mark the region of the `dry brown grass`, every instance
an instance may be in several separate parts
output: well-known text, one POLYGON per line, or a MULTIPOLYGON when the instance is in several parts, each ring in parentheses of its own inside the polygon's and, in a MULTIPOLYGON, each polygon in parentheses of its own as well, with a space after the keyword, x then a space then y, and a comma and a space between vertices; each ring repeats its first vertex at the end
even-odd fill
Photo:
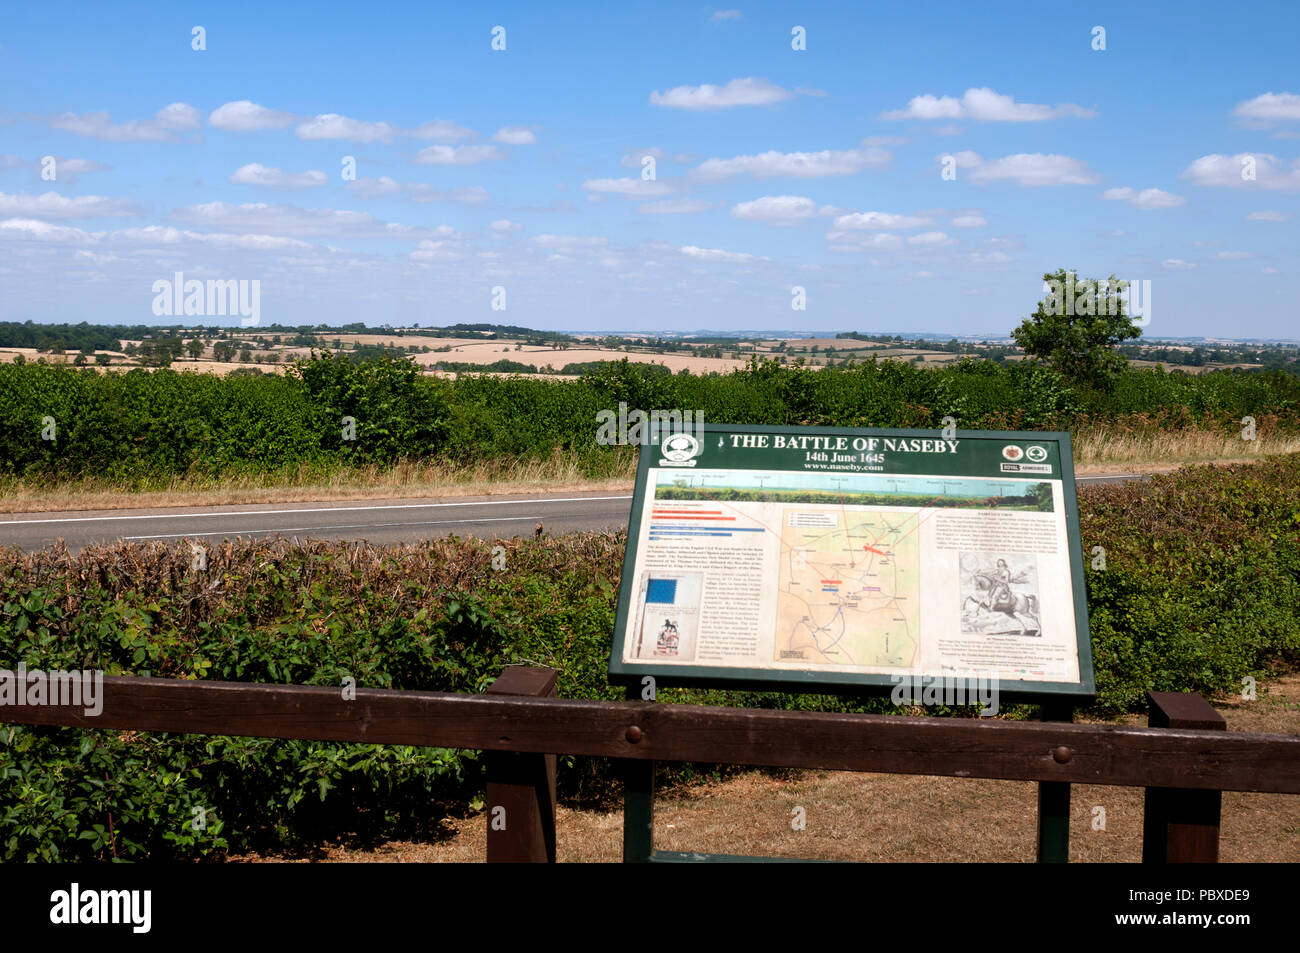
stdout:
MULTIPOLYGON (((779 773, 754 772, 658 798, 655 809, 656 849, 833 860, 862 860, 900 862, 973 861, 1032 862, 1036 851, 1036 784, 1021 782, 819 771, 779 773), (791 828, 791 810, 798 805, 806 811, 806 829, 797 832, 791 828)), ((1141 854, 1143 791, 1135 788, 1075 784, 1071 799, 1070 861, 1078 862, 1139 862, 1141 854), (1105 830, 1093 830, 1093 807, 1105 808, 1105 830)), ((1300 862, 1300 796, 1230 792, 1223 795, 1220 852, 1222 861, 1300 862)), ((444 837, 435 843, 391 842, 367 851, 329 843, 294 858, 247 855, 236 860, 303 860, 333 862, 483 862, 486 818, 482 812, 447 819, 444 837)), ((557 811, 557 859, 561 862, 618 862, 621 858, 622 812, 577 811, 561 807, 557 811)), ((1216 701, 1231 730, 1300 734, 1300 674, 1276 681, 1256 702, 1216 701)))
POLYGON ((1243 440, 1239 433, 1226 433, 1217 429, 1186 428, 1136 433, 1117 433, 1099 428, 1082 433, 1072 440, 1076 463, 1086 466, 1110 466, 1138 464, 1229 463, 1256 461, 1270 455, 1300 452, 1300 435, 1271 432, 1259 432, 1254 440, 1243 440))
MULTIPOLYGON (((0 512, 12 513, 182 506, 309 502, 397 498, 410 499, 451 496, 592 490, 631 490, 635 476, 635 455, 628 454, 611 477, 594 479, 585 476, 572 460, 559 453, 537 461, 482 461, 453 468, 441 463, 407 462, 386 469, 376 466, 354 467, 324 479, 303 467, 299 472, 216 478, 175 478, 168 483, 145 491, 129 490, 94 477, 45 485, 16 481, 0 487, 0 512)), ((1272 454, 1300 452, 1300 437, 1263 433, 1252 443, 1214 431, 1189 430, 1148 435, 1087 433, 1074 442, 1076 471, 1080 475, 1169 472, 1189 463, 1250 463, 1272 454)))
POLYGON ((455 467, 440 463, 406 462, 387 468, 368 466, 350 468, 323 479, 304 467, 296 474, 277 474, 195 479, 178 477, 155 489, 135 493, 93 478, 47 486, 16 482, 0 490, 0 511, 8 513, 267 503, 319 502, 393 498, 416 499, 475 495, 629 489, 635 476, 636 457, 629 453, 610 477, 595 479, 585 476, 572 459, 559 453, 549 458, 522 462, 482 461, 455 467))

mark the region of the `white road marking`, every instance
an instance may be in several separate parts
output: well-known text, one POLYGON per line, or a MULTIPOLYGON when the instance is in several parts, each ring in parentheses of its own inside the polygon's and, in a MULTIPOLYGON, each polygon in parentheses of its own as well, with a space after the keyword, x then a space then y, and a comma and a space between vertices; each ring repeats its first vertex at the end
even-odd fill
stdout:
POLYGON ((122 536, 122 540, 139 540, 230 535, 251 535, 296 532, 310 532, 357 528, 374 529, 383 527, 455 524, 488 522, 527 521, 540 520, 538 516, 531 516, 482 518, 474 519, 366 524, 335 525, 311 527, 291 527, 262 530, 241 530, 213 531, 198 533, 164 534, 152 535, 122 536))
POLYGON ((622 496, 530 499, 516 500, 492 500, 471 502, 413 504, 392 504, 369 506, 299 508, 276 510, 202 512, 192 513, 175 513, 19 520, 2 520, 0 525, 38 525, 52 523, 187 518, 276 515, 300 513, 363 511, 401 509, 504 505, 518 504, 522 505, 592 501, 631 500, 632 494, 622 496))

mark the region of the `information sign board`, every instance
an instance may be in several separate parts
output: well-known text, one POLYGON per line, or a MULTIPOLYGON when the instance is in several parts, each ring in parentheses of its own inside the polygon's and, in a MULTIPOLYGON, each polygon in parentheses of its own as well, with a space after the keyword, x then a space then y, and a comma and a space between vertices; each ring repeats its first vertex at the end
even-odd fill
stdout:
POLYGON ((1070 441, 1067 433, 766 427, 704 424, 671 433, 641 450, 610 663, 610 678, 630 684, 648 675, 666 684, 831 692, 943 681, 958 685, 993 682, 1002 696, 1072 696, 1081 700, 1095 694, 1070 441))

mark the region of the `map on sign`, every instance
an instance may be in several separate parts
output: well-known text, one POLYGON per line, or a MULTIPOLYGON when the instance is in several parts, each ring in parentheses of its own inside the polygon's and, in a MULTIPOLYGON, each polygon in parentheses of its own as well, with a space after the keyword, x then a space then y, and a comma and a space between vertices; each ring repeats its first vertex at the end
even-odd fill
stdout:
POLYGON ((1091 695, 1093 681, 1068 434, 856 430, 701 425, 689 434, 671 434, 643 450, 632 511, 610 666, 611 676, 677 678, 683 683, 745 682, 757 686, 885 687, 904 677, 996 680, 1011 693, 1091 695))
POLYGON ((791 509, 786 514, 777 603, 775 661, 783 663, 815 662, 857 665, 910 666, 917 655, 919 632, 919 551, 916 534, 906 526, 906 520, 883 515, 852 513, 839 518, 833 513, 791 509))

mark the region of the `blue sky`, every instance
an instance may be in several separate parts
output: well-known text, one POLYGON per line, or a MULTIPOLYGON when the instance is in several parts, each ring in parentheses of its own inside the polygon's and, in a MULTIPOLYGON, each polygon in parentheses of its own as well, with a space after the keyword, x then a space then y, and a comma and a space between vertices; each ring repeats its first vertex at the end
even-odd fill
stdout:
POLYGON ((749 4, 697 4, 323 4, 290 8, 252 4, 9 5, 0 29, 0 320, 155 323, 153 282, 170 278, 260 280, 262 323, 442 324, 482 320, 565 330, 774 329, 1007 333, 1042 297, 1042 273, 1062 267, 1152 283, 1150 336, 1299 337, 1294 305, 1282 292, 1296 272, 1300 181, 1300 5, 1043 3, 749 4), (792 49, 793 27, 804 27, 806 49, 792 49), (804 288, 805 311, 792 309, 793 287, 804 288), (193 27, 203 26, 205 50, 193 50, 193 27), (505 50, 492 49, 496 26, 504 27, 505 50), (1095 50, 1094 27, 1104 27, 1105 50, 1095 50))

